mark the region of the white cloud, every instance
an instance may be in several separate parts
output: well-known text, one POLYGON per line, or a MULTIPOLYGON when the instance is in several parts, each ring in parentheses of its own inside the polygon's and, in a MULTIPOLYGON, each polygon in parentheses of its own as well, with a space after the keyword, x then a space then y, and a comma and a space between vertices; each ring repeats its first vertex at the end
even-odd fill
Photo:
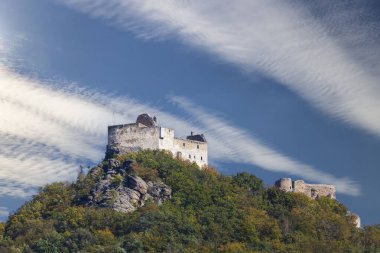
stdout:
POLYGON ((212 53, 224 61, 231 63, 248 72, 260 72, 282 83, 309 101, 312 105, 333 116, 353 125, 380 136, 380 92, 378 71, 372 71, 379 68, 379 63, 370 52, 379 52, 378 43, 370 41, 373 31, 379 31, 379 24, 377 20, 366 26, 366 16, 349 4, 338 9, 330 2, 322 12, 331 5, 336 12, 317 22, 303 6, 285 1, 236 0, 231 2, 226 0, 196 1, 103 0, 69 0, 60 2, 96 17, 100 17, 135 32, 142 38, 156 38, 179 37, 183 42, 212 53), (347 23, 340 22, 348 16, 341 13, 355 15, 347 23), (363 50, 358 43, 363 47, 370 46, 370 50, 363 50), (356 43, 356 47, 347 48, 345 47, 356 43), (362 26, 371 28, 356 30, 362 26), (345 26, 342 30, 337 24, 345 26))
POLYGON ((24 197, 32 194, 36 187, 57 180, 66 180, 75 177, 79 164, 101 161, 105 148, 107 124, 114 123, 114 119, 126 122, 133 120, 134 114, 139 112, 146 111, 146 107, 126 98, 114 98, 97 93, 84 90, 74 86, 53 86, 15 74, 4 66, 0 66, 0 136, 1 140, 0 147, 0 195, 20 196, 24 197), (127 113, 133 111, 133 117, 127 113), (124 108, 128 108, 127 112, 124 112, 124 108))
POLYGON ((4 207, 0 207, 0 216, 8 216, 9 214, 8 208, 4 207))
MULTIPOLYGON (((48 84, 16 74, 5 67, 10 49, 0 37, 0 164, 0 195, 27 197, 34 193, 35 188, 56 180, 73 179, 80 163, 97 162, 103 157, 106 141, 106 125, 133 121, 137 114, 144 112, 156 114, 161 122, 175 129, 182 136, 188 130, 205 131, 210 144, 210 158, 214 161, 242 162, 256 165, 268 170, 293 174, 309 180, 336 183, 339 192, 357 196, 360 192, 359 186, 349 179, 336 177, 284 155, 264 144, 256 138, 223 119, 212 114, 181 97, 171 98, 190 114, 190 119, 184 119, 158 110, 129 98, 111 96, 84 89, 74 85, 48 84), (220 141, 227 137, 236 141, 227 143, 220 141)), ((320 108, 347 121, 363 127, 377 134, 380 132, 378 92, 373 78, 369 76, 340 50, 335 43, 326 36, 323 29, 304 16, 298 9, 294 10, 281 3, 248 1, 235 1, 232 7, 231 2, 139 1, 71 0, 66 3, 96 16, 106 18, 135 31, 144 38, 178 35, 185 41, 214 53, 223 59, 236 64, 248 71, 260 71, 279 80, 314 103, 320 108)))
POLYGON ((0 146, 0 195, 26 197, 34 193, 36 187, 58 180, 69 180, 74 178, 80 164, 93 163, 100 161, 104 154, 106 142, 106 133, 107 125, 134 121, 138 113, 147 112, 156 115, 163 125, 173 127, 178 135, 183 136, 189 130, 205 131, 210 144, 210 158, 214 161, 222 161, 241 162, 249 164, 255 164, 265 169, 298 175, 310 180, 333 182, 337 184, 340 192, 352 195, 359 195, 359 187, 349 180, 337 178, 298 162, 264 145, 248 134, 222 119, 210 115, 201 108, 195 106, 185 99, 175 99, 186 112, 191 106, 190 119, 186 119, 160 111, 152 107, 126 97, 117 97, 81 89, 77 86, 51 85, 16 74, 3 67, 0 71, 0 135, 1 141, 0 146), (220 141, 224 135, 235 140, 233 144, 220 141))
POLYGON ((209 149, 213 159, 217 161, 237 162, 256 165, 260 167, 271 171, 287 173, 298 176, 307 180, 317 181, 327 183, 336 184, 338 192, 343 192, 347 194, 356 196, 360 194, 360 188, 358 184, 348 178, 338 178, 328 173, 316 169, 309 165, 304 164, 289 157, 264 144, 257 138, 249 134, 245 131, 236 127, 231 123, 200 107, 183 97, 176 97, 174 96, 170 99, 190 115, 200 127, 198 130, 206 133, 207 139, 210 144, 209 149))

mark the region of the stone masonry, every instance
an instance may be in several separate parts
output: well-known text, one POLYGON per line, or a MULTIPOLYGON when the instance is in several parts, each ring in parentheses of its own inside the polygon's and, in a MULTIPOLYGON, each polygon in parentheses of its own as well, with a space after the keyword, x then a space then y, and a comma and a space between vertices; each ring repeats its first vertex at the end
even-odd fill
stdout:
POLYGON ((308 184, 306 183, 302 180, 298 180, 292 181, 291 178, 281 178, 280 180, 276 181, 275 185, 281 189, 288 192, 299 192, 304 194, 314 199, 320 196, 326 196, 331 198, 334 199, 336 198, 336 188, 334 185, 324 184, 308 184))
MULTIPOLYGON (((325 184, 308 184, 301 180, 296 180, 294 181, 290 178, 281 178, 275 182, 275 186, 284 191, 289 192, 297 192, 302 193, 313 199, 323 196, 329 197, 336 200, 336 189, 335 185, 325 184)), ((359 229, 361 225, 361 221, 359 215, 352 213, 348 210, 347 216, 351 217, 355 226, 359 229)))
POLYGON ((176 158, 188 160, 197 164, 201 167, 208 165, 208 157, 207 142, 203 134, 198 134, 194 135, 193 133, 185 138, 179 138, 175 137, 173 129, 158 126, 156 117, 152 117, 147 114, 140 114, 135 123, 110 126, 108 128, 108 144, 107 146, 106 157, 110 157, 114 154, 121 154, 135 151, 143 149, 157 149, 170 151, 176 158))

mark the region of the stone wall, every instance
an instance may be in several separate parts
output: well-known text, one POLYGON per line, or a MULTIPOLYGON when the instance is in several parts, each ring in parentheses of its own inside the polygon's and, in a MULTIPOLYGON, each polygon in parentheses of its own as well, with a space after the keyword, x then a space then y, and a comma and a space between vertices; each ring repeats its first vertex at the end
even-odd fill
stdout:
POLYGON ((174 146, 173 148, 176 153, 176 156, 181 158, 190 160, 191 162, 195 162, 201 167, 205 165, 207 165, 208 162, 207 143, 203 142, 196 141, 184 139, 176 138, 174 140, 174 146))
POLYGON ((195 162, 201 167, 207 164, 208 159, 207 154, 207 142, 202 142, 184 139, 176 138, 173 129, 165 128, 161 128, 160 130, 159 149, 163 149, 172 152, 174 157, 179 158, 186 160, 190 160, 191 162, 195 162))
POLYGON ((132 123, 134 124, 130 124, 111 126, 108 127, 108 138, 107 153, 125 153, 142 149, 159 149, 159 127, 147 127, 141 124, 132 123))
POLYGON ((289 192, 297 192, 302 193, 312 198, 316 198, 320 196, 325 196, 330 197, 334 199, 336 198, 336 188, 334 185, 324 184, 308 184, 306 183, 302 180, 297 180, 293 181, 289 178, 281 178, 280 180, 276 181, 275 185, 281 189, 286 191, 289 192))
POLYGON ((174 130, 169 128, 165 128, 161 127, 160 129, 159 146, 160 149, 163 149, 171 151, 174 155, 176 151, 172 150, 174 146, 174 141, 175 137, 174 134, 174 130))
POLYGON ((106 156, 110 157, 114 154, 126 153, 142 149, 158 149, 172 151, 173 156, 179 158, 193 162, 195 162, 201 167, 207 164, 208 160, 207 149, 207 142, 203 142, 185 139, 176 138, 173 129, 160 127, 159 126, 147 127, 145 125, 138 123, 132 123, 134 124, 129 124, 113 126, 108 126, 108 142, 106 156))
POLYGON ((278 188, 287 192, 292 191, 292 182, 291 178, 282 178, 278 180, 275 184, 278 188))
POLYGON ((336 188, 334 185, 322 184, 308 184, 304 183, 303 185, 299 185, 299 187, 294 187, 294 192, 300 192, 312 198, 316 198, 319 196, 326 196, 335 199, 336 197, 336 188))
MULTIPOLYGON (((289 192, 296 192, 304 194, 313 199, 317 198, 320 196, 324 196, 329 197, 336 200, 336 189, 335 185, 323 184, 307 184, 302 180, 298 180, 292 181, 291 178, 281 178, 275 182, 275 186, 284 191, 289 192)), ((352 213, 348 211, 347 215, 351 217, 354 225, 359 229, 361 225, 361 221, 359 215, 352 213)))
POLYGON ((355 214, 353 214, 355 225, 358 229, 359 228, 361 227, 361 219, 359 215, 355 214))

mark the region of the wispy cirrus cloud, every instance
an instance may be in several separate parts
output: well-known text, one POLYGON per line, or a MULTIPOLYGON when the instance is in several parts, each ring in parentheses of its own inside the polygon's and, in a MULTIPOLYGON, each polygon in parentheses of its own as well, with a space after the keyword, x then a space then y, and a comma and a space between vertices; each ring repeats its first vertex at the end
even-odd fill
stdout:
MULTIPOLYGON (((188 130, 206 131, 210 145, 210 158, 214 161, 226 161, 253 164, 267 170, 290 173, 312 180, 319 180, 336 183, 339 192, 351 195, 357 195, 361 192, 359 186, 349 179, 336 177, 298 161, 264 144, 253 136, 220 117, 215 117, 204 109, 193 105, 189 100, 179 97, 171 98, 183 109, 188 112, 191 118, 184 118, 158 110, 154 107, 126 97, 118 97, 84 89, 77 85, 62 84, 62 82, 45 82, 15 73, 7 66, 9 55, 13 52, 5 42, 0 40, 0 140, 0 195, 25 197, 33 194, 36 188, 52 181, 71 179, 75 177, 79 164, 96 163, 103 157, 106 140, 106 125, 134 121, 137 114, 144 112, 155 114, 166 125, 174 128, 182 136, 188 130), (233 144, 221 142, 225 135, 236 140, 233 144), (194 110, 188 111, 189 105, 194 110)), ((174 29, 170 26, 178 25, 176 18, 167 24, 158 22, 166 13, 157 13, 155 8, 161 8, 159 4, 143 2, 141 11, 149 11, 143 15, 138 11, 132 15, 138 15, 136 20, 128 24, 128 27, 140 27, 139 19, 152 12, 152 18, 157 19, 158 28, 148 23, 142 23, 145 27, 140 35, 145 37, 184 33, 189 40, 201 47, 212 47, 209 40, 213 41, 214 32, 221 36, 214 49, 221 56, 250 70, 252 66, 248 58, 256 54, 248 49, 235 44, 235 37, 223 31, 230 28, 219 26, 216 30, 206 34, 200 34, 199 29, 213 25, 213 20, 203 20, 208 12, 194 13, 194 7, 201 8, 204 4, 197 3, 195 7, 191 4, 185 5, 183 1, 176 3, 170 1, 164 2, 162 11, 173 13, 186 7, 180 15, 184 23, 174 29), (198 20, 195 27, 186 27, 188 19, 198 20), (234 54, 240 52, 235 58, 228 58, 224 51, 234 54), (231 40, 229 45, 222 44, 225 36, 231 40), (153 29, 150 34, 147 29, 153 29), (152 9, 152 4, 157 6, 152 9)), ((96 12, 105 3, 101 0, 92 1, 92 7, 88 10, 88 1, 82 1, 79 7, 87 10, 94 15, 100 15, 112 19, 116 17, 121 24, 127 25, 123 18, 125 9, 137 8, 135 1, 120 5, 118 14, 111 11, 122 2, 116 0, 109 1, 103 13, 96 12)), ((272 66, 271 61, 263 56, 261 64, 268 67, 272 66)), ((282 73, 276 62, 273 69, 276 73, 282 73)), ((72 0, 67 3, 76 4, 77 0, 72 0)), ((235 15, 225 16, 233 19, 235 15)), ((246 44, 253 38, 247 38, 246 44)), ((369 116, 374 113, 370 109, 369 116)))
MULTIPOLYGON (((259 72, 283 84, 307 100, 314 106, 328 114, 354 126, 359 127, 380 137, 380 99, 379 74, 376 70, 379 66, 378 58, 373 56, 379 52, 378 38, 372 34, 379 34, 379 21, 362 14, 363 9, 357 7, 354 1, 346 1, 343 5, 321 0, 321 4, 302 1, 258 1, 238 0, 233 2, 225 0, 200 1, 98 0, 69 0, 60 2, 93 16, 104 19, 126 29, 134 31, 138 36, 146 39, 155 38, 161 39, 170 38, 179 38, 185 43, 214 54, 217 58, 232 64, 249 73, 259 72), (319 11, 319 15, 311 15, 312 11, 319 11)), ((362 1, 364 6, 367 1, 362 1)))
POLYGON ((94 163, 102 159, 104 152, 107 124, 115 123, 114 118, 125 122, 133 119, 127 112, 120 112, 126 107, 135 112, 145 111, 146 107, 134 102, 130 99, 123 101, 119 98, 114 98, 94 92, 87 91, 76 86, 64 85, 60 87, 19 75, 9 70, 6 66, 2 65, 0 71, 0 131, 1 142, 0 147, 0 195, 18 196, 22 197, 29 196, 35 191, 35 187, 41 186, 51 181, 73 179, 80 164, 94 163))
POLYGON ((210 159, 215 162, 220 161, 239 162, 256 165, 267 170, 290 173, 312 180, 319 180, 336 183, 339 192, 351 195, 359 195, 360 187, 350 180, 345 178, 338 178, 301 163, 265 145, 247 133, 223 119, 211 115, 205 110, 192 104, 189 100, 179 97, 171 98, 184 110, 188 112, 190 117, 184 118, 161 111, 151 106, 129 98, 113 96, 79 88, 79 86, 46 83, 17 74, 2 66, 0 73, 0 134, 1 141, 0 146, 0 195, 24 197, 32 195, 38 187, 50 182, 58 180, 69 180, 74 178, 80 164, 98 163, 103 156, 106 143, 106 133, 107 125, 134 121, 139 113, 148 112, 157 116, 162 124, 174 128, 179 135, 184 136, 188 130, 202 131, 206 132, 210 145, 210 159), (234 142, 222 142, 225 138, 234 139, 234 142))
POLYGON ((348 178, 338 178, 326 172, 316 169, 311 166, 298 161, 277 151, 269 146, 265 144, 256 137, 241 129, 224 119, 191 102, 187 98, 173 95, 170 99, 182 109, 188 113, 197 124, 200 132, 205 132, 208 140, 211 143, 209 148, 211 153, 216 161, 233 162, 251 164, 256 165, 267 170, 295 175, 305 179, 314 181, 317 180, 327 183, 336 184, 338 192, 343 192, 347 194, 356 196, 360 194, 360 186, 355 182, 348 178))

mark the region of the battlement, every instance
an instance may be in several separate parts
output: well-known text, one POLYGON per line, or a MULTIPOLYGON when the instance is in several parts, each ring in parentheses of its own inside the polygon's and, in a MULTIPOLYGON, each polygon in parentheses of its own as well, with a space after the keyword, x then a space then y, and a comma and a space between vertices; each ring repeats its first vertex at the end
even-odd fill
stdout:
POLYGON ((298 180, 292 181, 292 179, 290 178, 282 178, 275 182, 275 186, 279 187, 278 188, 287 192, 299 192, 304 194, 314 199, 320 196, 326 196, 331 198, 334 199, 336 198, 336 189, 335 185, 325 184, 308 184, 306 183, 302 180, 298 180))
POLYGON ((144 149, 157 149, 170 151, 174 157, 191 161, 196 163, 201 167, 208 164, 208 151, 207 142, 203 134, 199 134, 195 135, 192 133, 185 139, 175 137, 173 129, 163 127, 158 125, 156 117, 151 117, 147 114, 142 114, 137 117, 136 123, 108 126, 108 141, 106 157, 110 157, 114 154, 122 154, 144 149))

